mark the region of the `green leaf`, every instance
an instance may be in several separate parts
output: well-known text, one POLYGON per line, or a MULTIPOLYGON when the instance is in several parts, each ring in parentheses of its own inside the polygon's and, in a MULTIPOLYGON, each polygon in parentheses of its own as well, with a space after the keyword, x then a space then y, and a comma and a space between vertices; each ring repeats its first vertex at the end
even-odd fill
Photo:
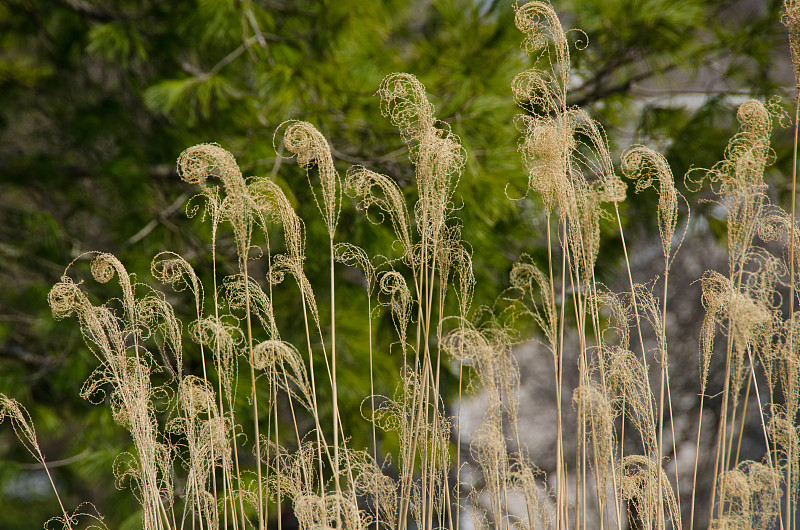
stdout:
POLYGON ((132 59, 141 61, 147 58, 146 44, 141 34, 122 21, 113 21, 108 23, 93 25, 88 32, 88 44, 86 48, 87 52, 101 57, 110 62, 118 62, 125 65, 132 59))
POLYGON ((242 93, 221 76, 217 74, 167 80, 153 85, 144 92, 143 98, 145 103, 149 108, 166 116, 177 119, 186 118, 191 123, 195 123, 198 117, 207 118, 213 111, 226 109, 232 99, 239 99, 242 93))

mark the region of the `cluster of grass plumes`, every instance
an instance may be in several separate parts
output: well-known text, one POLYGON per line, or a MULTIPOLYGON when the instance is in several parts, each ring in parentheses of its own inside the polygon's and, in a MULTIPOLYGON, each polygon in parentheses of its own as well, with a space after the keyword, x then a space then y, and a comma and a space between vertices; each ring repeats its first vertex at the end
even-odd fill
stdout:
MULTIPOLYGON (((470 516, 474 528, 676 528, 695 525, 695 497, 687 507, 678 488, 688 475, 696 479, 705 395, 721 394, 721 421, 716 434, 714 480, 708 527, 793 529, 800 486, 800 364, 797 360, 800 324, 793 311, 798 292, 795 219, 769 200, 762 175, 774 156, 768 143, 778 107, 750 99, 739 107, 740 128, 717 165, 688 175, 693 186, 707 181, 728 221, 729 271, 708 271, 700 279, 705 315, 698 343, 700 407, 694 469, 668 471, 668 455, 677 456, 673 429, 667 294, 671 268, 689 223, 688 206, 663 155, 643 145, 631 146, 622 156, 620 171, 638 192, 654 186, 659 194, 657 220, 664 260, 660 278, 633 278, 619 209, 629 185, 616 173, 603 128, 585 111, 567 104, 571 45, 550 4, 533 1, 517 8, 515 21, 535 66, 513 79, 513 97, 520 107, 518 145, 531 192, 544 207, 548 246, 543 269, 527 256, 512 265, 508 288, 492 307, 473 308, 472 248, 462 239, 456 191, 467 154, 448 124, 438 120, 422 84, 410 74, 389 74, 378 89, 383 113, 400 131, 415 169, 417 198, 412 205, 393 179, 359 165, 340 177, 324 136, 310 122, 292 121, 279 126, 274 141, 277 152, 288 151, 304 170, 329 241, 330 298, 305 274, 306 227, 282 188, 270 177, 244 177, 232 154, 214 143, 189 147, 178 159, 179 177, 201 189, 186 211, 211 224, 212 285, 204 284, 187 259, 166 251, 153 258, 151 276, 168 288, 164 293, 130 275, 115 256, 101 252, 76 259, 49 293, 54 318, 74 317, 99 364, 81 391, 86 400, 110 406, 116 422, 129 431, 135 451, 119 455, 113 467, 120 487, 130 488, 140 504, 144 529, 215 528, 264 528, 290 506, 302 530, 457 528, 470 516), (371 431, 372 446, 356 448, 344 428, 338 402, 335 270, 352 266, 364 278, 371 392, 360 410, 371 431), (520 433, 520 374, 513 347, 531 339, 520 332, 529 321, 551 356, 557 408, 552 444, 556 467, 549 477, 538 468, 520 433), (385 255, 370 256, 365 250, 336 236, 345 194, 374 222, 387 224, 396 239, 385 255), (602 222, 618 230, 626 257, 628 288, 614 293, 595 280, 602 222), (741 431, 751 393, 757 396, 765 457, 760 462, 740 461, 741 431), (295 292, 302 308, 302 337, 294 344, 282 336, 275 291, 295 292), (403 355, 394 395, 375 395, 372 358, 392 353, 403 355), (465 379, 479 387, 484 397, 483 418, 471 433, 464 432, 460 415, 465 379), (119 283, 120 297, 94 304, 84 288, 79 265, 88 258, 94 281, 119 283), (223 278, 217 269, 217 241, 222 232, 234 235, 237 271, 223 278), (568 462, 562 401, 566 395, 577 412, 576 460, 568 462), (387 349, 373 352, 373 321, 383 315, 392 322, 395 333, 387 349), (458 407, 453 414, 443 399, 442 370, 452 370, 458 379, 458 407), (725 351, 723 387, 709 389, 711 359, 725 351), (169 300, 186 298, 195 312, 187 323, 179 321, 169 300), (579 383, 570 389, 563 378, 567 362, 578 367, 579 383), (378 439, 391 435, 398 449, 389 459, 378 439), (318 403, 322 385, 330 388, 331 405, 318 403), (648 350, 643 336, 656 338, 648 350)), ((0 422, 8 417, 23 444, 45 466, 30 417, 17 402, 0 394, 0 422)), ((76 528, 85 506, 71 512, 64 506, 51 525, 76 528)), ((787 15, 793 58, 797 58, 797 5, 789 1, 787 15)))

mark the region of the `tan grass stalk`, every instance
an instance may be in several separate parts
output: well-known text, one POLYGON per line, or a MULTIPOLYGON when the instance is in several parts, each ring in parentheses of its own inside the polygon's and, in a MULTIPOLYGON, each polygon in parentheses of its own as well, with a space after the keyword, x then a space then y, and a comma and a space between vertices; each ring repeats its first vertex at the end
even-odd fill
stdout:
MULTIPOLYGON (((790 271, 790 322, 794 322, 795 290, 795 241, 796 207, 797 160, 798 148, 798 129, 800 125, 800 3, 795 0, 784 0, 784 11, 782 20, 787 27, 791 55, 794 68, 796 85, 795 90, 795 106, 792 175, 792 185, 789 263, 790 271)), ((792 467, 792 455, 790 450, 787 466, 786 489, 785 518, 790 530, 794 527, 794 518, 791 503, 792 484, 790 471, 792 467)), ((790 336, 790 351, 794 351, 792 341, 793 332, 790 336)))

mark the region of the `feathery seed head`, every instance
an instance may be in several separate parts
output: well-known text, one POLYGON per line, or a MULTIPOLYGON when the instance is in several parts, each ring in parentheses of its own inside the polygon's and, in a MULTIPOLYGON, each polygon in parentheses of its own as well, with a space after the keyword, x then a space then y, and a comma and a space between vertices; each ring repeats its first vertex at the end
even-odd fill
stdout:
POLYGON ((226 219, 232 223, 240 258, 246 257, 249 244, 251 228, 251 206, 246 183, 235 159, 231 153, 214 143, 198 144, 183 151, 178 159, 178 175, 186 182, 199 184, 209 201, 209 205, 220 210, 214 214, 214 223, 226 219), (218 205, 216 188, 209 187, 206 183, 208 177, 217 177, 222 181, 227 197, 218 205))
POLYGON ((546 47, 549 40, 553 43, 556 49, 557 58, 555 62, 559 67, 566 67, 567 72, 563 72, 564 76, 568 75, 569 59, 569 50, 566 35, 555 11, 549 3, 540 1, 531 1, 521 6, 516 7, 515 26, 526 35, 521 47, 528 53, 532 54, 546 47))
POLYGON ((434 127, 434 109, 427 97, 424 86, 413 75, 405 73, 393 73, 384 78, 377 93, 381 99, 381 111, 384 117, 389 117, 392 123, 399 129, 406 141, 419 140, 434 127))
POLYGON ((674 528, 681 528, 677 502, 674 492, 667 476, 659 463, 646 456, 638 455, 625 455, 617 472, 619 483, 618 488, 622 499, 634 505, 644 528, 657 528, 662 507, 671 521, 674 528))
POLYGON ((566 204, 573 193, 568 175, 568 163, 569 155, 577 146, 574 138, 570 120, 556 119, 536 119, 525 116, 519 123, 524 125, 524 137, 520 140, 519 149, 523 162, 528 170, 529 188, 540 195, 545 206, 549 211, 557 206, 561 212, 568 210, 566 204))
POLYGON ((404 278, 399 272, 391 270, 383 273, 380 278, 379 283, 380 292, 389 296, 389 304, 395 327, 401 339, 401 346, 405 349, 405 344, 407 331, 407 327, 411 319, 411 309, 412 299, 410 291, 404 278))
POLYGON ((582 414, 582 420, 593 441, 591 446, 595 454, 592 461, 596 467, 595 471, 599 475, 600 494, 605 497, 610 469, 613 465, 614 431, 614 424, 615 416, 611 401, 597 382, 591 381, 588 383, 580 386, 573 392, 573 404, 582 414))
POLYGON ((231 153, 215 143, 205 143, 193 146, 183 151, 178 159, 178 173, 181 179, 187 182, 204 186, 207 179, 212 176, 221 179, 225 185, 228 195, 234 195, 241 194, 243 190, 244 179, 234 157, 231 153))
POLYGON ((652 185, 655 179, 658 183, 659 201, 658 206, 659 228, 665 259, 669 259, 672 240, 677 223, 678 213, 678 199, 680 195, 675 188, 672 172, 665 158, 659 153, 647 147, 640 145, 633 145, 622 156, 622 170, 626 177, 636 180, 636 191, 640 192, 652 185))
POLYGON ((273 181, 267 178, 254 178, 248 188, 248 193, 251 198, 254 208, 273 219, 278 221, 283 225, 284 237, 288 254, 293 262, 302 263, 305 258, 305 228, 304 224, 295 211, 282 189, 273 181))
POLYGON ((726 471, 719 476, 720 490, 725 492, 722 501, 725 507, 724 513, 717 519, 712 522, 712 529, 723 528, 763 530, 773 529, 780 510, 781 490, 781 472, 773 467, 757 462, 745 461, 738 464, 734 469, 726 471))
POLYGON ((154 257, 151 263, 151 273, 153 277, 162 283, 171 285, 177 291, 181 291, 187 287, 190 287, 202 308, 202 285, 197 277, 193 268, 184 258, 179 255, 172 252, 165 251, 160 253, 154 257))
POLYGON ((788 37, 792 61, 794 66, 795 74, 796 88, 800 91, 800 0, 783 0, 784 10, 782 14, 781 20, 787 28, 788 37))
POLYGON ((34 457, 41 463, 43 459, 40 452, 35 430, 34 425, 27 410, 16 400, 0 392, 0 424, 6 417, 10 419, 13 428, 19 440, 34 457))
POLYGON ((375 285, 376 275, 375 269, 369 256, 361 247, 346 242, 336 243, 334 248, 336 261, 350 266, 359 268, 364 275, 365 279, 365 285, 368 295, 372 296, 375 285))
POLYGON ((186 413, 188 417, 194 418, 214 410, 215 398, 215 394, 213 388, 209 382, 193 375, 188 375, 180 381, 178 389, 178 396, 181 406, 186 413))
POLYGON ((322 201, 319 200, 313 185, 311 188, 316 204, 326 223, 331 238, 336 227, 341 206, 341 187, 339 183, 339 176, 334 166, 330 148, 324 136, 310 123, 301 121, 289 121, 283 125, 287 125, 283 139, 285 147, 295 155, 299 166, 305 170, 311 186, 310 168, 315 164, 318 168, 322 191, 322 201))
POLYGON ((114 277, 115 273, 115 267, 120 264, 116 257, 110 254, 104 253, 99 255, 92 261, 91 268, 91 272, 96 281, 100 283, 106 283, 114 277))
POLYGON ((292 354, 289 352, 284 352, 284 350, 291 350, 290 346, 285 342, 278 340, 269 340, 259 343, 253 350, 252 363, 254 368, 258 370, 276 370, 276 361, 281 357, 285 357, 292 354))
POLYGON ((598 304, 606 308, 609 312, 609 321, 605 329, 601 332, 604 344, 607 340, 606 334, 610 331, 615 333, 618 337, 619 347, 626 350, 630 347, 630 322, 632 314, 632 308, 630 304, 626 304, 619 295, 604 288, 596 289, 594 296, 598 304))
POLYGON ((51 308, 54 318, 58 320, 71 316, 76 309, 80 310, 88 302, 85 298, 84 294, 69 276, 62 276, 61 280, 52 287, 48 295, 48 302, 51 308))
POLYGON ((368 212, 371 206, 375 205, 384 213, 388 215, 397 238, 403 246, 403 256, 410 261, 412 249, 410 219, 406 203, 402 192, 398 186, 393 180, 386 176, 367 169, 362 166, 352 166, 346 173, 345 186, 348 196, 360 199, 359 206, 368 212))
POLYGON ((743 189, 747 190, 754 189, 758 192, 763 186, 763 174, 766 167, 771 161, 772 151, 770 147, 770 137, 772 129, 772 117, 771 110, 761 101, 750 99, 741 104, 737 112, 737 118, 740 124, 738 132, 731 139, 726 147, 724 159, 705 172, 712 182, 720 182, 720 192, 724 195, 728 195, 732 192, 743 189))

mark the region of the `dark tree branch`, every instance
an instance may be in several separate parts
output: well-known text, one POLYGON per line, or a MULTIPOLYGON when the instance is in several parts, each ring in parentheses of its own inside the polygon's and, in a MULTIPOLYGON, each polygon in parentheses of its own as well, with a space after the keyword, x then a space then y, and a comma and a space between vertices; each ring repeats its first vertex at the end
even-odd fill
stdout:
POLYGON ((116 12, 101 6, 94 6, 80 0, 56 0, 56 3, 84 17, 101 22, 111 22, 117 20, 131 19, 130 15, 116 12))
MULTIPOLYGON (((590 92, 570 101, 570 105, 584 107, 609 96, 620 93, 628 92, 633 84, 642 81, 651 77, 658 73, 662 73, 670 71, 676 68, 677 64, 672 64, 662 69, 648 69, 637 74, 632 75, 625 80, 616 84, 605 86, 598 82, 590 92)), ((585 84, 574 92, 580 92, 583 87, 588 86, 585 84)))

